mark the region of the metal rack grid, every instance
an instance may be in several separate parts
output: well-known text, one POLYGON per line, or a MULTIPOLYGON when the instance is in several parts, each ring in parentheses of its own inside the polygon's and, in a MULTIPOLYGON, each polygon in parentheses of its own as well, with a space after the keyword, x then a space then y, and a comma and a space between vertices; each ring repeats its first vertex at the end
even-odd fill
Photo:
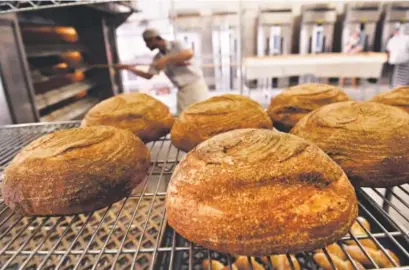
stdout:
MULTIPOLYGON (((232 255, 217 253, 196 245, 184 239, 167 226, 165 206, 166 187, 174 168, 184 154, 172 146, 168 138, 164 138, 148 144, 152 159, 151 167, 144 182, 127 198, 104 209, 85 214, 57 217, 20 217, 9 210, 0 196, 0 269, 203 269, 202 265, 203 259, 218 260, 231 269, 235 259, 232 255)), ((405 211, 409 211, 408 200, 401 197, 401 193, 409 195, 409 185, 404 185, 392 189, 389 196, 385 190, 372 189, 358 190, 359 206, 360 215, 366 218, 371 225, 371 231, 367 230, 360 224, 367 235, 355 235, 351 233, 337 242, 341 244, 348 240, 354 241, 372 265, 368 268, 381 268, 376 257, 370 255, 368 251, 358 240, 368 238, 374 241, 381 252, 388 258, 390 268, 399 268, 385 250, 390 249, 399 257, 401 265, 409 266, 409 234, 407 228, 388 213, 392 209, 406 219, 405 211), (384 200, 380 203, 377 198, 373 199, 373 193, 384 200), (399 201, 403 205, 398 205, 395 200, 399 201)), ((45 134, 61 129, 77 127, 80 122, 61 122, 63 123, 18 125, 0 128, 0 182, 5 166, 24 145, 45 134)), ((294 255, 303 269, 320 269, 314 261, 312 251, 294 255)), ((331 266, 336 269, 335 264, 325 248, 323 251, 331 266)), ((341 246, 353 268, 357 269, 350 256, 341 246)), ((270 259, 262 266, 266 269, 273 269, 270 259)), ((248 269, 256 269, 249 257, 248 269)), ((295 266, 289 261, 290 268, 295 266)), ((260 258, 255 259, 261 263, 260 258)))
MULTIPOLYGON (((4 1, 0 2, 0 14, 5 13, 27 11, 52 8, 58 7, 62 7, 75 6, 96 4, 116 2, 120 2, 120 0, 51 0, 45 1, 43 0, 39 1, 39 0, 35 1, 31 0, 20 0, 18 1, 4 1)), ((125 5, 130 8, 130 6, 125 3, 120 4, 125 5)))

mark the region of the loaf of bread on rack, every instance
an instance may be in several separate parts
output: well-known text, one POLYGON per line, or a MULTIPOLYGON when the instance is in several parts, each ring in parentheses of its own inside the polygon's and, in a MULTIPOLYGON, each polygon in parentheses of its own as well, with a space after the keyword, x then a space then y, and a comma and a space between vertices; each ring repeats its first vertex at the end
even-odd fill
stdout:
POLYGON ((301 269, 300 265, 298 261, 294 255, 289 255, 289 258, 284 254, 279 254, 281 255, 272 255, 268 257, 263 257, 261 258, 263 262, 267 265, 271 262, 271 264, 275 270, 299 270, 301 269), (289 260, 289 259, 290 257, 291 262, 291 264, 289 260))
MULTIPOLYGON (((368 237, 367 239, 359 239, 360 244, 366 247, 374 249, 378 249, 378 247, 376 243, 371 239, 370 239, 366 231, 370 232, 371 231, 371 227, 369 223, 366 219, 362 217, 358 217, 351 228, 350 232, 357 238, 360 237, 368 237)), ((348 240, 344 242, 349 245, 357 245, 357 242, 354 240, 348 240)))
POLYGON ((384 104, 394 106, 403 110, 409 113, 409 86, 401 86, 379 94, 373 97, 370 101, 384 104))
POLYGON ((346 252, 355 260, 358 261, 364 265, 370 267, 375 267, 371 261, 368 256, 379 266, 377 267, 386 268, 390 268, 400 266, 400 261, 398 257, 391 251, 387 249, 383 250, 377 250, 370 248, 364 246, 360 247, 356 245, 350 245, 345 247, 346 252))
POLYGON ((182 236, 207 248, 238 255, 259 256, 307 251, 322 247, 344 236, 349 230, 357 216, 357 201, 353 187, 340 167, 318 147, 302 139, 292 135, 265 129, 240 129, 217 135, 199 145, 185 156, 175 169, 168 187, 166 206, 169 224, 182 236))
POLYGON ((360 102, 350 101, 336 103, 324 106, 307 115, 296 124, 291 133, 307 139, 321 148, 335 161, 341 166, 354 185, 372 187, 388 187, 409 182, 409 143, 409 115, 401 110, 391 106, 373 102, 360 102))
POLYGON ((354 245, 347 245, 342 248, 337 244, 333 244, 326 247, 327 254, 322 250, 317 250, 313 257, 316 263, 324 269, 333 270, 332 264, 336 266, 337 269, 344 270, 361 269, 365 269, 365 266, 371 268, 376 266, 371 261, 376 263, 378 267, 385 268, 399 267, 400 263, 399 259, 394 253, 387 249, 383 250, 377 250, 363 246, 361 247, 354 245), (353 267, 355 263, 356 268, 353 267))
POLYGON ((326 254, 322 252, 318 252, 313 255, 313 259, 322 269, 327 270, 335 270, 333 269, 342 270, 365 270, 365 269, 359 262, 346 259, 344 260, 337 256, 331 253, 326 254))
POLYGON ((209 269, 210 265, 212 270, 224 270, 229 268, 225 266, 220 262, 216 260, 212 260, 204 259, 202 263, 202 269, 204 270, 209 269))
POLYGON ((211 267, 212 270, 239 270, 236 266, 235 264, 231 264, 231 267, 227 266, 224 265, 224 264, 217 260, 212 259, 211 262, 207 259, 204 259, 202 263, 202 269, 204 270, 208 270, 211 265, 211 267))
POLYGON ((350 100, 348 96, 339 88, 331 85, 310 83, 308 84, 303 84, 291 87, 286 89, 276 96, 271 99, 271 102, 268 108, 268 113, 272 120, 275 128, 287 132, 303 117, 310 112, 323 106, 332 103, 350 100))
POLYGON ((341 270, 358 269, 365 269, 364 266, 372 268, 376 266, 383 268, 400 266, 400 259, 391 251, 383 247, 378 243, 377 245, 372 239, 364 239, 356 240, 356 238, 369 237, 367 233, 370 233, 371 228, 369 223, 364 217, 358 217, 352 226, 350 231, 354 237, 354 240, 349 240, 343 241, 346 245, 334 243, 325 247, 325 251, 322 249, 315 250, 314 260, 324 269, 333 269, 332 264, 341 270), (376 262, 375 266, 372 262, 376 262))
POLYGON ((150 165, 149 153, 142 141, 129 131, 105 126, 80 128, 59 131, 44 136, 34 141, 20 151, 5 170, 2 192, 5 204, 13 210, 24 215, 66 215, 92 211, 105 207, 127 196, 144 178, 150 165))
POLYGON ((187 152, 203 141, 204 141, 217 134, 236 129, 245 128, 263 128, 270 129, 272 125, 271 121, 261 105, 250 99, 241 95, 225 94, 226 95, 216 96, 201 102, 196 103, 186 108, 176 120, 171 132, 171 136, 172 142, 177 148, 187 152))
POLYGON ((238 256, 235 261, 233 265, 234 266, 239 270, 265 270, 265 268, 259 263, 258 263, 254 257, 251 257, 249 258, 245 256, 238 256))
POLYGON ((173 124, 173 118, 167 106, 160 101, 144 93, 128 93, 115 96, 105 100, 94 106, 86 115, 82 122, 82 127, 101 125, 112 126, 130 130, 145 142, 153 141, 163 136, 168 134, 173 124))

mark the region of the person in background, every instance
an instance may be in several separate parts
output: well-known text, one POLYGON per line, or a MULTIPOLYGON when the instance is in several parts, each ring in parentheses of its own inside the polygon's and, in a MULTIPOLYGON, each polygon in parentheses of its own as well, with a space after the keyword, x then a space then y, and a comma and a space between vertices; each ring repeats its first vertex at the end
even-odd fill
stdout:
MULTIPOLYGON (((364 51, 365 43, 365 34, 363 26, 362 25, 354 31, 349 37, 348 41, 346 45, 345 52, 349 54, 355 54, 364 51)), ((351 82, 352 86, 356 88, 357 86, 357 80, 354 76, 352 79, 351 77, 351 82)), ((340 84, 342 88, 344 85, 344 78, 340 78, 340 84)))
POLYGON ((147 79, 151 79, 155 75, 159 74, 163 70, 166 75, 174 85, 178 88, 177 97, 177 109, 179 114, 188 106, 193 103, 198 102, 207 98, 209 94, 208 87, 204 79, 203 74, 200 68, 193 59, 193 51, 188 48, 184 48, 179 41, 169 41, 162 38, 156 29, 146 29, 142 35, 147 47, 152 51, 158 48, 159 52, 155 56, 147 72, 141 70, 131 65, 117 65, 117 68, 128 70, 136 75, 147 79))
POLYGON ((395 65, 394 70, 392 76, 392 87, 404 86, 409 85, 409 31, 408 27, 404 27, 401 32, 401 25, 397 24, 394 29, 393 36, 389 39, 387 43, 386 50, 388 54, 388 61, 391 65, 395 65))

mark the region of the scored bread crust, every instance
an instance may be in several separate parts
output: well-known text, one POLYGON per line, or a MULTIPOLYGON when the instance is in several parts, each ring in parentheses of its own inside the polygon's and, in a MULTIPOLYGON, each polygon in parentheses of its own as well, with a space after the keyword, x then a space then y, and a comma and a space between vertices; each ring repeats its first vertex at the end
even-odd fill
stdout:
POLYGON ((5 170, 2 192, 5 203, 13 210, 24 215, 66 215, 92 211, 105 207, 127 196, 145 177, 150 164, 149 153, 142 141, 129 131, 105 126, 85 128, 77 128, 55 132, 41 137, 22 149, 5 170))
POLYGON ((380 103, 397 107, 409 113, 409 86, 401 86, 381 93, 373 97, 370 101, 380 103))
POLYGON ((210 249, 239 255, 256 256, 300 252, 322 247, 337 240, 346 234, 357 216, 357 201, 354 189, 341 168, 316 146, 296 136, 270 130, 256 129, 240 129, 218 135, 202 143, 184 157, 174 171, 167 192, 166 209, 170 226, 187 239, 210 249))
POLYGON ((409 182, 409 144, 409 115, 403 111, 391 106, 373 102, 362 102, 348 101, 325 106, 302 118, 290 132, 314 143, 322 149, 335 161, 341 166, 353 184, 358 186, 379 187, 385 187, 397 185, 409 182))
POLYGON ((283 91, 278 95, 272 98, 268 109, 268 113, 273 122, 274 126, 279 130, 287 132, 303 117, 312 111, 325 105, 337 102, 350 100, 348 96, 339 88, 335 86, 324 84, 308 83, 310 84, 302 84, 288 88, 283 91))
POLYGON ((112 97, 101 102, 94 106, 85 116, 82 122, 81 126, 84 127, 100 125, 113 126, 119 128, 127 129, 131 131, 143 141, 148 142, 156 140, 168 134, 173 124, 174 119, 166 105, 160 101, 144 93, 128 93, 112 97))
POLYGON ((171 131, 171 139, 173 144, 179 149, 188 152, 201 142, 206 140, 215 135, 221 133, 231 130, 243 128, 264 128, 268 129, 272 128, 272 123, 267 114, 264 110, 261 105, 249 98, 240 95, 226 94, 225 95, 215 96, 204 101, 193 104, 184 110, 180 116, 176 119, 171 131))

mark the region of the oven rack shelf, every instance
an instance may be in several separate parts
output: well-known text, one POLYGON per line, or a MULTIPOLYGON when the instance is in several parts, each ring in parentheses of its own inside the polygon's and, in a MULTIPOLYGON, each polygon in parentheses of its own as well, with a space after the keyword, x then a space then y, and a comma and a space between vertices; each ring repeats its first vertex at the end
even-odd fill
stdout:
MULTIPOLYGON (((9 210, 0 196, 0 269, 203 269, 202 264, 204 259, 218 260, 231 268, 235 258, 228 254, 217 253, 191 243, 180 236, 167 225, 165 206, 166 188, 175 167, 184 154, 172 146, 170 141, 167 137, 148 144, 152 159, 150 169, 144 182, 136 188, 131 196, 104 209, 85 214, 59 217, 20 217, 9 210)), ((405 196, 409 194, 409 185, 406 184, 389 190, 373 189, 357 189, 360 215, 366 218, 371 225, 371 232, 367 231, 369 239, 373 240, 381 252, 390 249, 400 258, 401 266, 409 267, 409 235, 408 226, 404 222, 409 210, 397 197, 404 202, 409 201, 405 196)), ((38 137, 56 130, 77 127, 78 121, 28 124, 0 127, 0 182, 5 167, 22 147, 38 137)), ((313 259, 311 252, 304 252, 295 255, 302 269, 320 269, 313 259)), ((337 242, 341 244, 348 240, 354 240, 367 256, 366 249, 357 240, 366 238, 350 233, 337 242)), ((373 264, 370 269, 382 268, 369 256, 373 264)), ((273 269, 270 260, 264 265, 265 269, 273 269)), ((391 268, 401 269, 391 261, 391 268)), ((334 269, 335 265, 331 258, 327 257, 334 269)), ((249 261, 248 269, 255 269, 249 261)), ((351 257, 346 253, 349 262, 351 257)))
MULTIPOLYGON (((106 4, 118 3, 126 7, 126 11, 136 11, 132 6, 122 1, 116 0, 54 0, 44 1, 24 0, 18 1, 6 1, 0 2, 0 14, 5 13, 20 12, 25 11, 29 11, 54 8, 62 7, 79 6, 85 5, 106 4)), ((113 6, 109 6, 105 8, 98 7, 103 10, 111 12, 124 12, 118 8, 114 8, 113 6)))
POLYGON ((75 120, 80 118, 90 109, 99 102, 99 99, 92 97, 87 97, 63 107, 39 118, 42 122, 59 121, 64 121, 75 120))
POLYGON ((86 92, 97 85, 97 82, 92 80, 83 80, 85 81, 76 82, 54 89, 50 90, 45 93, 36 95, 35 98, 37 109, 40 110, 69 98, 73 97, 83 92, 86 92))

